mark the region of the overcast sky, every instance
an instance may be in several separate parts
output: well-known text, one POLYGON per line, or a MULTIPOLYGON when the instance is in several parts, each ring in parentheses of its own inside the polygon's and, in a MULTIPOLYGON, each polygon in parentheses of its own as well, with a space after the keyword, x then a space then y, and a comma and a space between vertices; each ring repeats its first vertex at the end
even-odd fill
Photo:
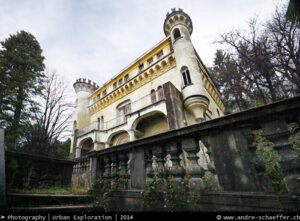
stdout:
POLYGON ((90 79, 101 85, 117 74, 129 64, 164 38, 163 23, 167 12, 175 7, 179 7, 191 17, 194 29, 192 36, 192 41, 201 58, 206 65, 212 64, 215 51, 219 46, 213 43, 220 34, 235 27, 245 27, 249 18, 258 15, 261 20, 269 18, 276 5, 280 2, 287 2, 283 0, 151 0, 0 0, 0 41, 21 30, 27 31, 33 34, 40 43, 45 59, 45 63, 49 70, 54 70, 71 85, 76 79, 82 77, 90 79))

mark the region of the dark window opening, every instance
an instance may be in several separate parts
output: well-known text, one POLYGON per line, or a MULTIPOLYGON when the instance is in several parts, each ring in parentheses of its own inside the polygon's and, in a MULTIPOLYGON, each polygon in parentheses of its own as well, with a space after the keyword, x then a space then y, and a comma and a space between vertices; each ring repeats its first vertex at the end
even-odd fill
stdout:
POLYGON ((143 71, 144 67, 144 64, 140 64, 139 67, 139 71, 143 71))
POLYGON ((126 74, 125 77, 125 83, 129 81, 129 74, 126 74))
POLYGON ((173 32, 173 36, 175 40, 181 37, 181 36, 180 32, 178 28, 176 28, 173 32))
POLYGON ((182 73, 184 84, 184 85, 188 85, 192 83, 189 71, 186 67, 185 69, 183 69, 182 73))

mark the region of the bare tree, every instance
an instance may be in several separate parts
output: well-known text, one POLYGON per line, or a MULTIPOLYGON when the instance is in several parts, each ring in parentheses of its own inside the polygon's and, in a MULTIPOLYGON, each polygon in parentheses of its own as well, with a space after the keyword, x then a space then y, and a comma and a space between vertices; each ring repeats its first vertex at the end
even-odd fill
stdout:
POLYGON ((266 25, 266 33, 270 36, 273 53, 274 62, 273 60, 276 71, 282 74, 288 81, 294 85, 294 92, 300 94, 300 20, 291 21, 286 19, 285 14, 285 8, 281 10, 277 8, 272 18, 266 25))
POLYGON ((24 133, 25 142, 25 146, 23 148, 31 152, 42 154, 54 155, 57 151, 58 144, 60 139, 67 135, 71 131, 69 127, 72 113, 72 104, 68 100, 67 86, 63 81, 59 79, 56 73, 47 74, 47 80, 45 84, 45 88, 43 96, 40 102, 40 107, 32 106, 32 110, 34 113, 34 118, 27 122, 27 129, 24 133))

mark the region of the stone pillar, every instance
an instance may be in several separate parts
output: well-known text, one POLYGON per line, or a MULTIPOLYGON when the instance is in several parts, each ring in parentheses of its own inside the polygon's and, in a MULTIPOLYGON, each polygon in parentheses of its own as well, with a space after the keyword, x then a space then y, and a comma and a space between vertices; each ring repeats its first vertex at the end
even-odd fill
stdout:
POLYGON ((77 147, 76 148, 75 158, 79 158, 81 155, 81 148, 77 147))
POLYGON ((91 170, 91 184, 92 184, 96 181, 97 177, 97 172, 98 158, 96 157, 91 157, 91 166, 90 164, 91 170))
POLYGON ((144 160, 144 148, 137 148, 131 150, 130 169, 130 178, 131 186, 129 186, 133 189, 142 189, 145 187, 146 181, 145 163, 144 160))
POLYGON ((128 130, 130 141, 132 141, 136 140, 134 130, 130 129, 132 130, 128 130))
POLYGON ((6 184, 5 167, 5 158, 4 141, 4 130, 2 129, 0 129, 0 205, 1 205, 5 204, 6 198, 6 184))
POLYGON ((195 155, 199 152, 200 149, 198 141, 194 138, 183 138, 181 142, 182 147, 187 153, 187 158, 189 161, 188 165, 187 172, 190 177, 189 181, 189 185, 192 190, 199 189, 203 189, 205 188, 205 184, 202 179, 201 177, 204 175, 204 171, 200 166, 197 161, 199 156, 195 155))

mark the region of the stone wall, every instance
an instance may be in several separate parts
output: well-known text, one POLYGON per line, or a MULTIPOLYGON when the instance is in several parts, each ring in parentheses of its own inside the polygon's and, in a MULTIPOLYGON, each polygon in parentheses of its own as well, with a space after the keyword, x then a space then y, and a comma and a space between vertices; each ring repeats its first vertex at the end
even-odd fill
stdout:
POLYGON ((7 173, 6 182, 7 186, 11 187, 26 188, 36 187, 43 186, 69 186, 71 183, 71 179, 73 166, 76 162, 73 161, 63 160, 41 156, 18 152, 9 151, 5 151, 5 155, 6 175, 7 173))

